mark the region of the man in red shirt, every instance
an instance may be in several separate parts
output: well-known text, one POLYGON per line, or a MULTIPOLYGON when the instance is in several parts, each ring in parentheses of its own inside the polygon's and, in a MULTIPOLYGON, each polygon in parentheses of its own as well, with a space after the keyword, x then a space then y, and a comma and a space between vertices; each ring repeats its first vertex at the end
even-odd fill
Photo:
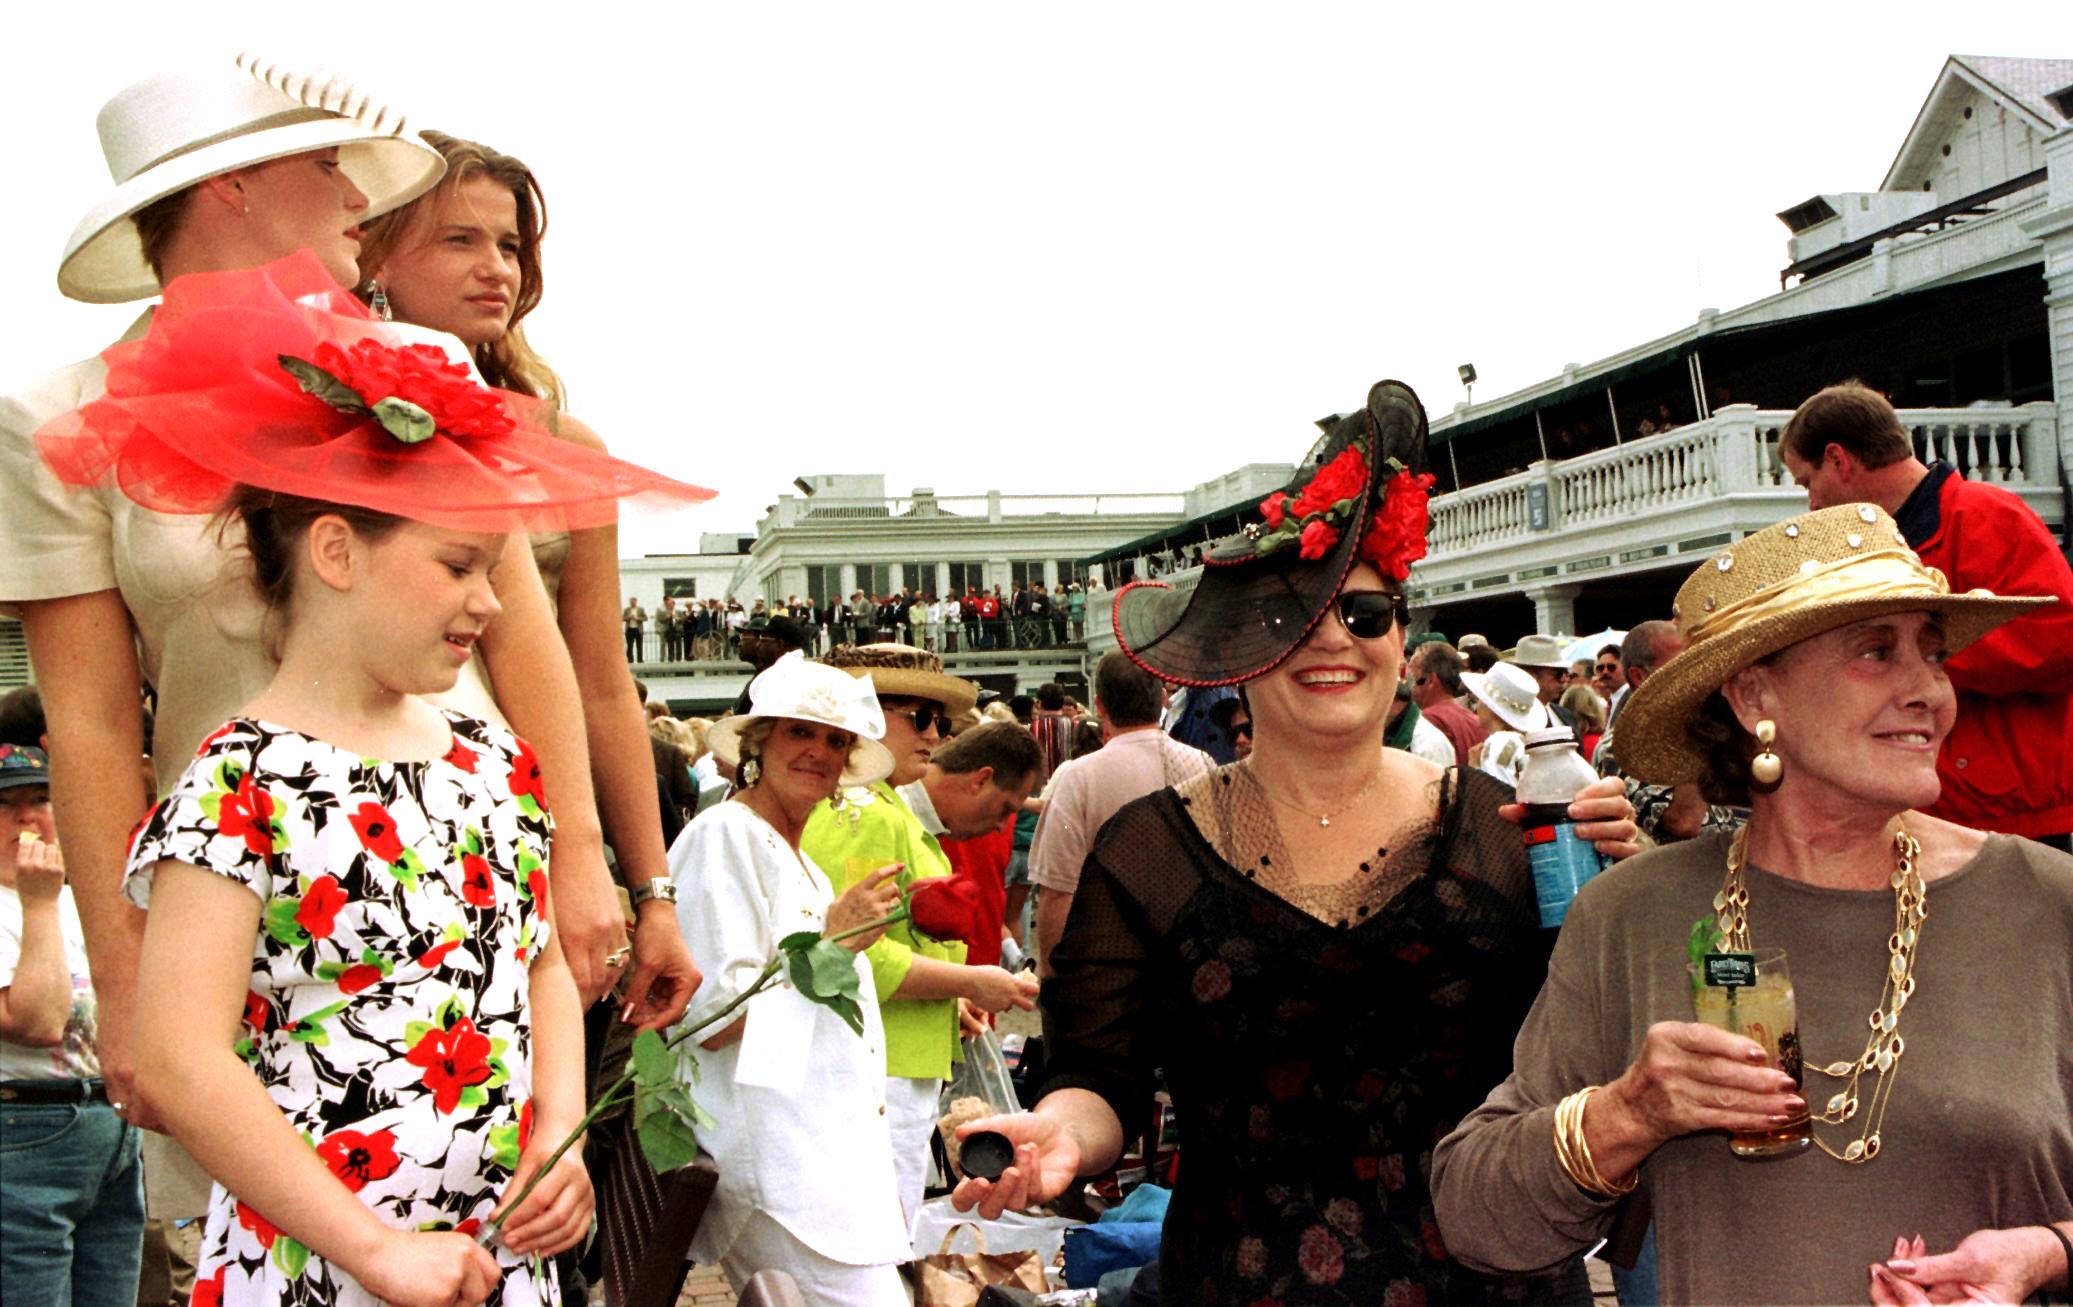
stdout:
MULTIPOLYGON (((1885 397, 1856 381, 1822 389, 1799 408, 1781 434, 1780 456, 1814 509, 1849 503, 1875 504, 1889 512, 1924 564, 1941 570, 1955 593, 1981 587, 2003 596, 2056 596, 2060 602, 2009 622, 1954 656, 1945 665, 1957 695, 1958 717, 1938 756, 1942 795, 1929 813, 1973 827, 2021 835, 2073 852, 2073 648, 2073 568, 2041 519, 2013 494, 1998 486, 1965 479, 1947 462, 1925 465, 1914 455, 1911 438, 1885 397)), ((1891 543, 1868 539, 1867 549, 1891 543)))
POLYGON ((1440 641, 1429 641, 1418 646, 1410 656, 1407 672, 1413 688, 1413 698, 1424 717, 1444 733, 1455 749, 1458 765, 1467 766, 1469 753, 1488 733, 1473 713, 1459 704, 1456 696, 1467 692, 1460 678, 1465 666, 1461 654, 1450 644, 1440 641))

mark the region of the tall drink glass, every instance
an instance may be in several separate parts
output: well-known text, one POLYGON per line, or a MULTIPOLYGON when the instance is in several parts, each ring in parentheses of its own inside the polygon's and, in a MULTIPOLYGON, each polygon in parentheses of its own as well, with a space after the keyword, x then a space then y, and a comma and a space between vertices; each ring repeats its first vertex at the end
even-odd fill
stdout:
MULTIPOLYGON (((1749 958, 1754 965, 1690 963, 1696 1018, 1701 1022, 1753 1040, 1763 1047, 1775 1067, 1791 1077, 1796 1089, 1803 1089, 1803 1064, 1797 1029, 1795 999, 1784 949, 1758 948, 1747 954, 1714 955, 1710 958, 1749 958)), ((1730 1148, 1738 1157, 1759 1158, 1799 1152, 1812 1145, 1811 1118, 1803 1115, 1799 1120, 1772 1129, 1730 1132, 1730 1148)))

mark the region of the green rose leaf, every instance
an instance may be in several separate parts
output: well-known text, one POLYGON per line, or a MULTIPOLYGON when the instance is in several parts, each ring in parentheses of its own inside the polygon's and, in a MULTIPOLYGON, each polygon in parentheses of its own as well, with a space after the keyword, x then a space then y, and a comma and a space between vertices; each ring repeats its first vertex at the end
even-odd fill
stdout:
POLYGON ((817 931, 799 931, 786 936, 779 941, 779 950, 788 953, 793 953, 810 947, 824 937, 817 931))
POLYGON ((811 946, 791 953, 789 957, 789 974, 795 987, 810 1000, 835 1011, 855 1033, 863 1034, 859 985, 854 964, 855 955, 838 945, 821 938, 811 946))
POLYGON ((659 1173, 667 1173, 681 1168, 696 1160, 699 1151, 695 1136, 690 1126, 668 1110, 652 1110, 638 1122, 637 1135, 643 1153, 650 1165, 659 1173))
POLYGON ((369 410, 363 398, 348 385, 317 365, 289 355, 282 354, 277 356, 280 366, 295 378, 301 390, 316 397, 340 412, 351 413, 364 413, 369 410))
POLYGON ((413 444, 429 440, 436 432, 436 422, 426 410, 408 400, 393 396, 377 402, 372 409, 372 414, 380 425, 399 442, 413 444))
POLYGON ((649 1029, 637 1035, 632 1045, 631 1056, 635 1071, 636 1083, 646 1090, 654 1091, 673 1082, 676 1059, 658 1032, 649 1029))

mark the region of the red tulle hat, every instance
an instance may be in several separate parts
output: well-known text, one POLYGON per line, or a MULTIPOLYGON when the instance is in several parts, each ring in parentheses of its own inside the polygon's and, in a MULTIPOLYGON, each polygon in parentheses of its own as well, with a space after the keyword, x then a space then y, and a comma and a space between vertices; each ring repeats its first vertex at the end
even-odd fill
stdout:
POLYGON ((488 387, 436 345, 412 344, 339 286, 313 254, 305 251, 256 269, 187 275, 170 283, 144 339, 110 347, 105 396, 44 425, 35 436, 44 461, 69 486, 95 485, 110 475, 126 497, 151 510, 180 514, 215 512, 238 484, 376 511, 457 530, 497 532, 579 529, 612 523, 623 498, 674 507, 714 494, 548 434, 535 420, 541 400, 488 387))

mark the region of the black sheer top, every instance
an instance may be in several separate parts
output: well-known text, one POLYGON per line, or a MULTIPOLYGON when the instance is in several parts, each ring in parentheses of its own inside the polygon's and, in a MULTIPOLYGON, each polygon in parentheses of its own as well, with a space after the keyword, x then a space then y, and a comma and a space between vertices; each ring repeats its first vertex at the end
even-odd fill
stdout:
POLYGON ((1241 767, 1224 767, 1182 793, 1169 789, 1126 806, 1104 828, 1086 864, 1043 996, 1050 1090, 1075 1086, 1101 1094, 1130 1132, 1147 1118, 1155 1068, 1164 1068, 1183 1134, 1180 1177, 1163 1233, 1161 1297, 1176 1303, 1391 1304, 1590 1299, 1579 1268, 1563 1281, 1491 1279, 1450 1260, 1435 1221, 1428 1179, 1433 1146, 1509 1073, 1513 1037, 1544 979, 1552 932, 1542 939, 1520 830, 1495 813, 1511 791, 1481 772, 1449 772, 1436 786, 1434 817, 1364 864, 1331 908, 1306 910, 1270 888, 1272 858, 1245 840, 1243 786, 1258 784, 1241 767), (1208 829, 1244 864, 1236 867, 1203 836, 1208 829))

